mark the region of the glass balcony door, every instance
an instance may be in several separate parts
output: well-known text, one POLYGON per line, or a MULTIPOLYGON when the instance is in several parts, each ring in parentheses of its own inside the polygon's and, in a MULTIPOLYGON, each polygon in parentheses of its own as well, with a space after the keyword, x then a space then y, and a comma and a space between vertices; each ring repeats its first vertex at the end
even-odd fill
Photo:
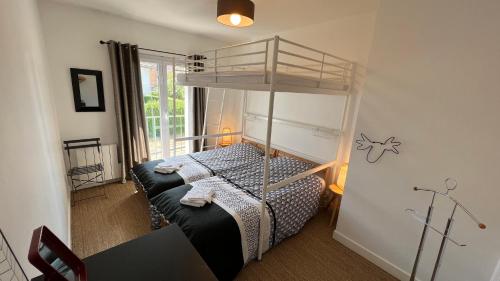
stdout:
POLYGON ((190 142, 178 142, 175 150, 174 139, 174 130, 177 137, 185 136, 190 132, 188 108, 189 102, 189 88, 177 85, 176 90, 177 97, 175 106, 176 114, 175 129, 174 126, 174 102, 173 81, 174 77, 173 62, 166 58, 147 55, 141 55, 141 76, 144 100, 145 114, 147 124, 148 138, 151 160, 164 159, 177 155, 189 153, 190 149, 190 142))

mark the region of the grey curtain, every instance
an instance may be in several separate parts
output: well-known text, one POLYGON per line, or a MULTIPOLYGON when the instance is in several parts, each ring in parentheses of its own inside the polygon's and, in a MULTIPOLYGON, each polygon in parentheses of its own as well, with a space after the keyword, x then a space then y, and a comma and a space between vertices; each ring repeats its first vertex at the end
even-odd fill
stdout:
MULTIPOLYGON (((206 94, 205 88, 194 87, 193 92, 193 132, 195 136, 202 135, 203 133, 203 128, 205 116, 206 94)), ((202 151, 201 140, 194 140, 193 143, 194 151, 202 151)))
MULTIPOLYGON (((205 117, 206 101, 207 103, 206 89, 204 88, 194 87, 193 90, 193 125, 193 132, 195 136, 203 134, 203 128, 205 117)), ((193 151, 202 151, 203 149, 201 146, 201 140, 193 140, 193 151)), ((197 60, 201 60, 206 58, 206 57, 199 55, 188 56, 189 59, 197 60)), ((202 67, 205 65, 201 62, 195 62, 191 64, 198 67, 202 67)), ((195 72, 203 71, 203 69, 199 68, 195 68, 195 72)), ((207 139, 204 143, 206 144, 207 139)))
POLYGON ((140 69, 140 63, 137 45, 123 44, 113 41, 109 41, 108 48, 111 64, 115 103, 115 108, 119 141, 118 145, 119 159, 122 165, 122 175, 123 181, 130 176, 128 172, 134 165, 149 161, 149 149, 147 139, 147 125, 145 116, 140 69))

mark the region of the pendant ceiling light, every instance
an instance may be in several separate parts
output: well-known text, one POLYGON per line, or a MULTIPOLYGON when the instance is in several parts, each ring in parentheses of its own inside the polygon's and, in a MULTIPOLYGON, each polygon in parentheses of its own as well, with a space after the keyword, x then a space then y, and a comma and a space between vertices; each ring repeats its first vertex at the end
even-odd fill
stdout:
POLYGON ((225 25, 233 27, 246 27, 252 25, 254 22, 254 13, 255 7, 253 2, 249 0, 218 0, 217 11, 217 21, 225 25))

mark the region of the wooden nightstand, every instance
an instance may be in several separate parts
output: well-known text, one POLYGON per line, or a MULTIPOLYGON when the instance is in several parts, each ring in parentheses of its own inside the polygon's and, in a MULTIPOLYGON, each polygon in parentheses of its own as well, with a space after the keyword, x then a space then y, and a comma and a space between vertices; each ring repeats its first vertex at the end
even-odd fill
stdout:
POLYGON ((343 189, 338 186, 335 184, 331 184, 328 189, 332 192, 333 196, 328 208, 332 210, 332 212, 329 225, 332 226, 334 222, 338 216, 341 201, 343 194, 343 189))

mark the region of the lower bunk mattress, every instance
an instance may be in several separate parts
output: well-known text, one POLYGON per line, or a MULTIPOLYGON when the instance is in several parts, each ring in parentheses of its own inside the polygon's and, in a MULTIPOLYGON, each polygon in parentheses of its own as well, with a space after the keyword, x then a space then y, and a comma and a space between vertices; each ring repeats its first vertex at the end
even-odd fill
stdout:
MULTIPOLYGON (((260 225, 263 168, 261 164, 260 168, 249 170, 245 173, 229 173, 200 180, 168 190, 151 199, 152 221, 159 221, 161 216, 170 223, 176 223, 181 228, 219 280, 233 280, 247 262, 257 257, 260 225), (182 205, 179 200, 193 187, 200 188, 210 188, 214 193, 212 203, 200 208, 182 205)), ((286 238, 299 232, 307 221, 316 214, 319 206, 320 195, 324 188, 324 181, 320 177, 313 175, 295 182, 278 190, 268 193, 266 210, 264 214, 264 240, 263 247, 264 251, 278 244, 286 238)), ((271 159, 270 184, 275 183, 293 175, 307 170, 311 168, 308 164, 289 158, 280 157, 271 159)))
POLYGON ((150 161, 133 167, 130 172, 131 177, 139 188, 145 191, 146 195, 149 199, 168 189, 215 175, 219 173, 226 172, 233 170, 238 170, 253 163, 263 161, 263 152, 258 148, 250 144, 245 144, 235 144, 227 147, 185 155, 175 157, 164 160, 160 160, 150 161), (166 162, 171 165, 182 165, 179 170, 170 174, 161 174, 154 171, 155 167, 162 162, 166 162))

